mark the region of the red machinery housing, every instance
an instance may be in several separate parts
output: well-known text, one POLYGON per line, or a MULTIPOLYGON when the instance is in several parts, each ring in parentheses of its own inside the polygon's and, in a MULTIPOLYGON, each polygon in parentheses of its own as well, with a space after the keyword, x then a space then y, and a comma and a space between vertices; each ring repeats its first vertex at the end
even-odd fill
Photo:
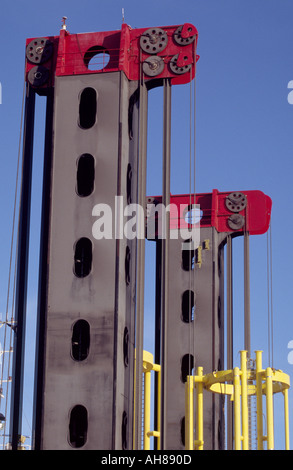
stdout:
POLYGON ((174 26, 133 29, 126 24, 122 24, 121 30, 117 31, 71 34, 65 29, 60 30, 60 36, 54 36, 26 39, 26 55, 27 61, 26 68, 27 80, 35 87, 45 89, 54 85, 54 76, 77 75, 84 74, 123 71, 129 80, 160 78, 170 78, 172 84, 183 84, 188 82, 195 76, 195 65, 197 60, 196 49, 198 33, 195 27, 189 23, 179 26, 174 26), (90 61, 95 58, 96 66, 90 67, 90 61), (143 64, 141 73, 141 64, 143 64))

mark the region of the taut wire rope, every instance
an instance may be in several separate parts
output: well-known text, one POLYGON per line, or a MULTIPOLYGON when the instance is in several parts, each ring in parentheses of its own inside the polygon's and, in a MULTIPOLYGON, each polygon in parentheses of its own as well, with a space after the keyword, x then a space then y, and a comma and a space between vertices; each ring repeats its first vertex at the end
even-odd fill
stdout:
POLYGON ((268 322, 268 350, 269 364, 273 367, 274 358, 273 341, 273 277, 272 254, 272 223, 270 223, 269 229, 267 232, 267 294, 268 322))
MULTIPOLYGON (((1 372, 0 387, 1 391, 0 396, 0 406, 1 404, 1 397, 3 389, 3 381, 6 380, 5 407, 5 417, 7 416, 8 402, 8 392, 11 362, 12 344, 13 343, 14 313, 15 288, 16 282, 16 268, 17 260, 15 255, 14 277, 13 282, 13 297, 11 305, 11 317, 9 321, 10 290, 12 273, 13 255, 17 253, 17 246, 14 250, 15 240, 15 231, 17 210, 19 181, 22 134, 24 115, 24 105, 26 89, 25 81, 24 79, 23 87, 21 111, 20 129, 19 136, 18 151, 16 173, 14 196, 13 214, 12 221, 10 252, 8 276, 7 294, 6 301, 6 309, 4 325, 3 359, 2 361, 1 372), (8 349, 6 352, 7 331, 7 327, 10 327, 10 336, 8 349), (8 359, 6 379, 4 377, 6 361, 5 361, 7 352, 8 354, 8 359)), ((5 419, 3 431, 3 447, 4 449, 5 441, 6 421, 5 419)), ((18 212, 18 219, 19 215, 20 206, 18 212)))
MULTIPOLYGON (((192 233, 196 233, 199 214, 196 207, 196 128, 196 60, 196 43, 195 41, 194 54, 194 79, 192 79, 192 67, 190 73, 189 114, 189 209, 187 213, 188 216, 187 221, 194 229, 192 233)), ((195 285, 196 259, 195 260, 197 235, 195 238, 190 240, 190 251, 188 254, 189 264, 189 310, 188 314, 189 318, 189 356, 188 375, 194 376, 195 366, 195 314, 196 308, 195 285)), ((189 415, 191 411, 189 408, 189 415)))

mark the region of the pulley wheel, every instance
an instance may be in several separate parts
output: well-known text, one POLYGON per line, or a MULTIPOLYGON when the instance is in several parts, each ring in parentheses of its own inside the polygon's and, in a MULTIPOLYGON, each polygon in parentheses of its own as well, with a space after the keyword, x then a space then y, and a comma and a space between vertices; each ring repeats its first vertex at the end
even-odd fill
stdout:
POLYGON ((49 70, 46 68, 42 66, 35 66, 29 71, 28 76, 28 80, 31 85, 37 87, 44 85, 48 80, 49 78, 49 70))
POLYGON ((140 46, 143 51, 150 54, 156 54, 165 49, 167 45, 168 41, 168 37, 166 32, 160 28, 151 28, 145 31, 142 35, 140 39, 140 46))
POLYGON ((143 72, 148 76, 153 77, 158 75, 162 73, 164 69, 164 62, 162 58, 157 56, 149 56, 143 63, 143 72))
POLYGON ((173 56, 169 63, 170 68, 173 73, 178 74, 183 74, 191 70, 191 64, 188 64, 181 67, 178 66, 177 63, 178 58, 179 54, 175 54, 177 55, 173 56))
POLYGON ((235 213, 230 216, 227 222, 228 222, 228 226, 233 230, 237 230, 241 229, 244 225, 245 223, 245 219, 241 214, 237 214, 235 213))
POLYGON ((32 63, 39 64, 41 64, 49 60, 53 52, 53 43, 46 38, 38 38, 33 40, 28 44, 28 45, 26 49, 26 56, 28 60, 32 63))
POLYGON ((242 193, 238 192, 234 192, 227 196, 225 201, 227 209, 232 212, 239 212, 245 209, 247 202, 246 196, 242 193))
POLYGON ((177 44, 182 45, 182 46, 191 44, 195 39, 197 35, 193 35, 188 37, 182 37, 181 33, 182 31, 183 25, 182 25, 178 27, 174 33, 174 39, 177 44))

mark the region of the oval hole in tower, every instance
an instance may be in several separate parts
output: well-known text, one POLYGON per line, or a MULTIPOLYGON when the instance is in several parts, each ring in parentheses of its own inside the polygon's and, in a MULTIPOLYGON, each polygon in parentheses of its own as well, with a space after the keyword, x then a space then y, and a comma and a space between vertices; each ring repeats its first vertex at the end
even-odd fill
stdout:
POLYGON ((109 63, 111 58, 109 53, 108 50, 101 46, 96 45, 88 49, 84 57, 84 62, 88 69, 88 70, 95 71, 103 70, 109 63))
POLYGON ((187 376, 192 375, 192 373, 194 366, 194 359, 193 355, 189 354, 185 354, 182 358, 181 363, 181 379, 184 384, 187 380, 187 376))
POLYGON ((79 239, 76 243, 75 247, 74 262, 74 272, 77 277, 81 278, 85 277, 90 273, 92 266, 92 242, 88 238, 84 237, 79 239))
POLYGON ((194 320, 195 310, 195 299, 194 292, 191 290, 186 290, 182 295, 182 312, 181 310, 182 317, 182 321, 186 323, 190 323, 194 320))
POLYGON ((86 320, 80 319, 75 322, 73 326, 72 337, 72 346, 71 353, 74 360, 79 361, 83 361, 88 357, 90 345, 90 325, 86 320))
POLYGON ((86 87, 82 92, 80 96, 79 111, 79 124, 82 129, 89 129, 96 123, 97 104, 97 94, 95 89, 90 87, 86 87))
POLYGON ((124 328, 123 343, 123 352, 124 364, 127 368, 129 364, 129 332, 127 327, 124 328))
POLYGON ((95 170, 95 164, 94 157, 90 154, 84 154, 79 157, 77 165, 77 193, 80 197, 84 197, 88 196, 92 193, 94 188, 95 170))
POLYGON ((128 420, 126 411, 123 411, 122 417, 121 430, 122 446, 122 450, 126 450, 128 446, 127 438, 127 434, 128 420))
POLYGON ((130 283, 130 266, 131 254, 130 249, 127 245, 126 249, 125 258, 125 281, 128 286, 130 283))
POLYGON ((75 448, 79 448, 83 447, 86 442, 87 438, 88 422, 88 413, 86 408, 82 405, 77 405, 72 408, 70 415, 69 430, 69 441, 71 446, 75 448))
POLYGON ((192 270, 194 269, 194 265, 195 251, 192 244, 192 239, 188 239, 190 240, 185 240, 183 245, 182 252, 182 266, 183 270, 188 271, 192 270))
POLYGON ((185 208, 184 215, 185 222, 190 225, 199 224, 203 216, 203 210, 200 209, 199 205, 191 204, 185 208))
POLYGON ((132 200, 132 168, 130 163, 128 163, 127 170, 126 184, 127 200, 127 204, 131 204, 132 200))

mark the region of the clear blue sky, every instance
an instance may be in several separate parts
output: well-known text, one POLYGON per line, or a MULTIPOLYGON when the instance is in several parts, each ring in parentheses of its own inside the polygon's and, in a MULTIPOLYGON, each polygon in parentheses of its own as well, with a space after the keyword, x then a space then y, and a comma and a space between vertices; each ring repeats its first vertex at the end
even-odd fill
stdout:
MULTIPOLYGON (((291 216, 293 153, 293 106, 288 103, 288 82, 293 79, 292 29, 293 5, 292 0, 182 0, 178 2, 171 0, 140 2, 132 0, 86 0, 82 2, 75 0, 52 0, 48 3, 1 0, 0 41, 2 103, 0 107, 0 207, 1 213, 0 248, 0 312, 5 315, 11 227, 23 84, 23 74, 26 38, 59 34, 62 16, 67 16, 68 31, 75 33, 120 29, 122 20, 121 8, 125 9, 125 22, 135 28, 193 23, 199 31, 196 100, 197 105, 196 192, 209 192, 216 187, 219 191, 260 189, 273 199, 272 233, 273 239, 274 362, 274 366, 293 376, 293 365, 288 363, 288 342, 293 339, 293 321, 292 278, 293 252, 291 240, 293 221, 291 216)), ((251 241, 251 287, 252 349, 264 349, 264 364, 267 357, 267 295, 266 236, 256 236, 251 241)), ((171 193, 188 193, 189 86, 173 89, 174 114, 173 123, 172 172, 171 193)), ((29 330, 33 332, 36 298, 36 276, 42 152, 42 141, 39 130, 36 135, 32 220, 32 246, 28 317, 29 330)), ((161 186, 161 172, 154 165, 161 157, 160 122, 161 114, 161 94, 159 90, 150 95, 151 138, 149 143, 150 161, 148 188, 149 194, 157 194, 161 186)), ((28 366, 25 405, 24 434, 31 434, 27 421, 31 416, 32 399, 31 392, 33 351, 32 338, 29 334, 27 361, 28 366)), ((241 277, 240 272, 237 277, 240 288, 235 304, 235 320, 242 330, 241 277)), ((41 109, 37 117, 37 130, 43 128, 42 100, 38 100, 41 109)), ((241 330, 235 345, 237 351, 243 347, 241 330)), ((150 314, 154 304, 146 302, 146 312, 150 314)), ((279 431, 276 435, 276 447, 281 446, 279 431)), ((242 254, 239 241, 236 258, 242 254)), ((292 390, 290 396, 291 410, 293 405, 292 390)), ((293 419, 290 427, 293 435, 293 419)), ((149 271, 148 282, 153 274, 149 271)))

